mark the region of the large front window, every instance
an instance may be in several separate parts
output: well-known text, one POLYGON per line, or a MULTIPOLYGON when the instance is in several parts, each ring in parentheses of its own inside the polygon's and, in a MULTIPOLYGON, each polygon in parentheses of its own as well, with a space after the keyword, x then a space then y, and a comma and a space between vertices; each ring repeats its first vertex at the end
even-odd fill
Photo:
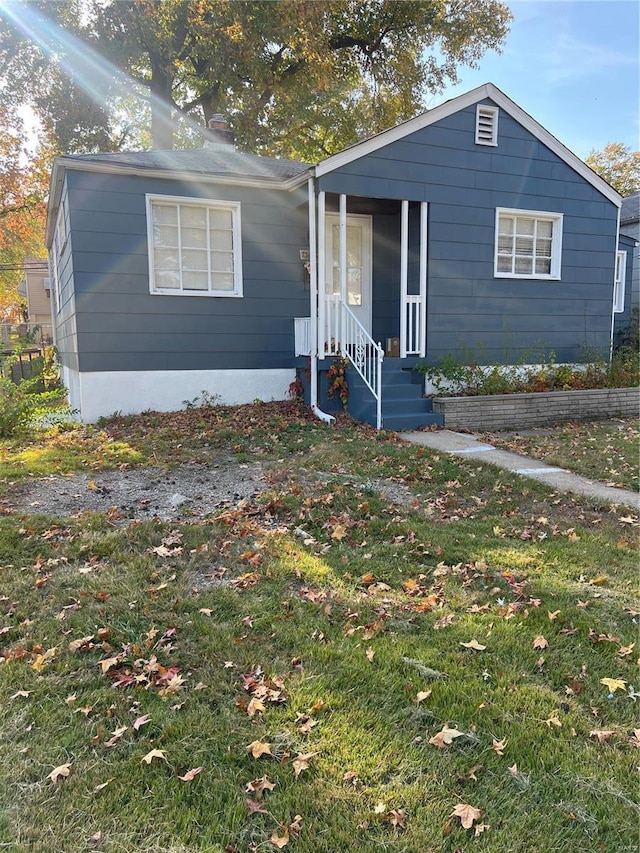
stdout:
POLYGON ((242 296, 240 205, 236 203, 207 201, 194 199, 147 195, 150 278, 150 289, 152 293, 170 295, 242 296))
POLYGON ((536 279, 560 279, 561 265, 562 214, 502 209, 497 209, 496 218, 495 276, 536 279))

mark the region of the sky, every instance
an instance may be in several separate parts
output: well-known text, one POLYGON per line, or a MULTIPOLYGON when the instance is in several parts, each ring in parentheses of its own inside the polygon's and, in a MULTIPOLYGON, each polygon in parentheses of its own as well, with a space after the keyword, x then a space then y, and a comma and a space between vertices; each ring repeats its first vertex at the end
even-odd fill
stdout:
POLYGON ((492 82, 579 157, 585 158, 592 149, 600 150, 609 142, 622 142, 634 150, 640 150, 640 4, 637 0, 506 0, 514 18, 501 55, 491 50, 480 61, 478 69, 459 69, 459 85, 447 87, 442 95, 433 96, 426 105, 431 107, 487 82, 492 82))

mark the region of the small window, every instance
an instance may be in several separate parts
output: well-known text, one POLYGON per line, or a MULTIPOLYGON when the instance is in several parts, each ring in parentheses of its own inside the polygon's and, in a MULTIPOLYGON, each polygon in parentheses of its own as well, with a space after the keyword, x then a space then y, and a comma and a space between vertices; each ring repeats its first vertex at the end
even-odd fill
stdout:
POLYGON ((498 142, 498 108, 478 104, 476 112, 476 131, 475 140, 476 144, 493 146, 497 146, 498 142))
POLYGON ((147 195, 147 220, 151 293, 169 295, 214 296, 242 297, 242 278, 240 204, 167 196, 155 196, 147 195))
POLYGON ((505 209, 497 208, 496 215, 495 260, 494 275, 499 277, 560 280, 561 274, 562 214, 542 212, 505 209))
POLYGON ((624 312, 625 302, 626 262, 627 255, 626 251, 618 251, 616 254, 615 277, 614 286, 613 311, 616 313, 620 313, 624 312))

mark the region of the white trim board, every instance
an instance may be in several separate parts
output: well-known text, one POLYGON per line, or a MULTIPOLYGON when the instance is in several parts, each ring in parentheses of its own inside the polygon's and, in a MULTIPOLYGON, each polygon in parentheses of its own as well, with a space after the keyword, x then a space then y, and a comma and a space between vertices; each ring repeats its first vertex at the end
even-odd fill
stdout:
POLYGON ((295 378, 295 368, 208 370, 109 371, 101 372, 77 372, 63 367, 62 373, 64 384, 70 390, 70 406, 77 410, 80 420, 89 423, 116 413, 137 414, 149 410, 165 412, 185 409, 185 401, 193 401, 205 392, 215 397, 215 402, 228 405, 251 403, 255 400, 268 401, 286 399, 289 385, 295 378))
POLYGON ((518 122, 614 204, 620 208, 623 198, 579 158, 492 83, 486 83, 469 92, 447 101, 431 110, 352 146, 322 161, 316 168, 316 176, 321 177, 386 146, 474 104, 483 99, 488 98, 518 122))

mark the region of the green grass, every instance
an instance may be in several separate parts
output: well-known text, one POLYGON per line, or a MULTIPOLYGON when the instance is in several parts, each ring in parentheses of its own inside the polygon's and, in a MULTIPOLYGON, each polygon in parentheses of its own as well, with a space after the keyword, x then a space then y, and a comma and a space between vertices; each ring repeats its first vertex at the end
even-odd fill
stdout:
POLYGON ((85 463, 54 435, 37 440, 38 453, 13 466, 25 445, 6 448, 3 477, 15 479, 49 464, 61 471, 96 465, 183 461, 228 451, 269 461, 271 489, 259 501, 202 521, 168 525, 150 521, 119 526, 102 514, 66 520, 8 513, 0 518, 0 794, 0 848, 22 853, 101 851, 108 853, 252 853, 277 849, 271 841, 294 823, 286 849, 303 853, 481 851, 495 853, 620 852, 637 848, 637 703, 628 689, 640 690, 637 665, 637 541, 628 517, 569 496, 561 501, 537 484, 471 461, 445 458, 342 420, 334 429, 310 420, 294 407, 273 405, 124 418, 73 435, 85 463), (478 809, 489 828, 476 837, 451 814, 460 802, 478 809), (443 749, 429 742, 446 725, 464 733, 443 749), (379 490, 386 485, 406 487, 407 501, 392 505, 379 490), (271 754, 255 760, 246 749, 254 741, 270 744, 271 754), (275 789, 261 793, 245 787, 266 775, 275 789), (69 776, 54 783, 49 777, 54 768, 69 764, 69 776), (627 684, 610 695, 602 678, 623 679, 627 684), (309 765, 296 776, 294 760, 310 753, 309 765), (141 761, 153 749, 163 751, 165 760, 141 761), (171 554, 163 558, 153 551, 164 539, 171 554), (191 782, 178 778, 202 766, 191 782), (461 646, 475 639, 485 650, 461 646), (250 815, 249 799, 262 811, 250 815))
POLYGON ((510 432, 487 433, 484 438, 497 446, 534 457, 612 486, 640 491, 640 431, 637 418, 585 423, 573 423, 537 429, 534 434, 521 434, 510 432))

